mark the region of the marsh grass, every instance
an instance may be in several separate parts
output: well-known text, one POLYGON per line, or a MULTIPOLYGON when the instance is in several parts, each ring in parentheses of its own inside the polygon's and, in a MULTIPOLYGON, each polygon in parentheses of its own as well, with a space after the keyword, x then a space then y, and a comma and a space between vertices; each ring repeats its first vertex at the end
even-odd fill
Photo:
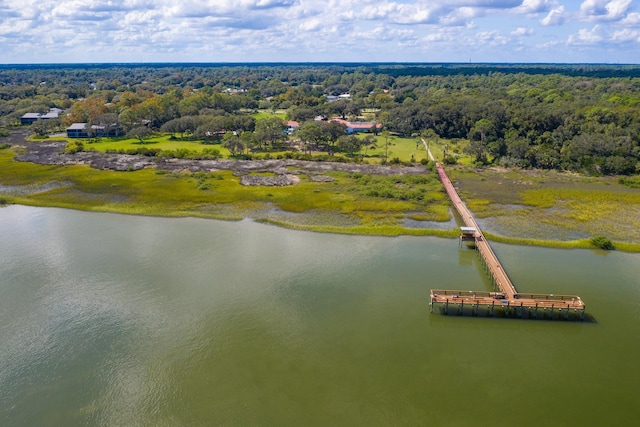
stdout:
MULTIPOLYGON (((500 243, 520 245, 546 247, 564 249, 603 249, 593 244, 592 238, 564 241, 545 239, 538 239, 511 237, 502 236, 484 231, 483 234, 491 241, 500 243)), ((626 252, 640 252, 640 243, 622 242, 611 242, 615 249, 626 252)))
POLYGON ((550 243, 557 240, 572 241, 571 235, 585 237, 581 247, 593 247, 588 241, 588 236, 606 235, 615 241, 616 248, 621 248, 620 242, 640 243, 640 191, 619 184, 614 179, 606 178, 581 177, 573 174, 562 174, 553 172, 505 170, 496 169, 486 170, 455 169, 451 175, 461 189, 462 197, 477 217, 483 219, 486 228, 499 234, 517 239, 522 238, 526 243, 544 246, 558 246, 550 243), (545 243, 535 243, 528 240, 545 243))
POLYGON ((546 239, 535 239, 529 238, 509 237, 497 235, 486 231, 484 231, 484 235, 490 240, 494 242, 510 244, 533 246, 548 247, 566 249, 592 249, 594 248, 589 239, 582 239, 566 241, 562 241, 546 239))
POLYGON ((640 189, 640 176, 636 176, 632 177, 623 177, 619 178, 619 183, 628 187, 633 188, 640 189))
MULTIPOLYGON (((418 231, 403 227, 405 212, 424 212, 431 220, 450 219, 442 213, 447 211, 448 203, 442 195, 440 183, 431 177, 418 178, 388 177, 375 178, 379 184, 394 188, 417 186, 424 190, 420 193, 430 196, 412 199, 403 196, 393 197, 374 197, 366 195, 363 184, 347 173, 333 172, 327 174, 334 178, 334 182, 312 182, 304 175, 300 175, 300 184, 283 187, 251 187, 239 185, 240 179, 229 170, 211 173, 167 172, 150 169, 129 172, 101 171, 82 165, 60 166, 45 166, 13 161, 13 151, 5 150, 0 153, 0 184, 8 186, 34 185, 47 189, 36 193, 9 197, 8 201, 27 205, 63 207, 94 211, 117 212, 129 214, 164 216, 195 216, 222 219, 237 219, 252 217, 303 229, 344 230, 349 233, 390 235, 409 234, 431 234, 424 230, 418 231), (265 215, 274 209, 282 213, 299 214, 294 221, 287 222, 286 215, 265 215)), ((439 229, 438 234, 447 234, 439 229)))
POLYGON ((422 229, 414 228, 405 228, 400 226, 386 225, 382 225, 374 227, 368 226, 349 226, 345 227, 327 226, 309 226, 294 224, 285 221, 271 220, 262 220, 261 222, 272 224, 285 228, 337 234, 368 235, 375 235, 393 237, 402 235, 425 236, 433 236, 447 238, 456 238, 459 232, 455 230, 422 229))
MULTIPOLYGON (((403 234, 457 237, 458 231, 404 227, 405 220, 448 222, 450 205, 439 181, 432 174, 413 177, 386 177, 330 172, 333 182, 313 182, 302 173, 299 184, 285 187, 248 187, 240 185, 239 178, 229 171, 209 173, 169 172, 151 169, 129 172, 100 171, 82 165, 45 166, 13 161, 15 150, 0 150, 0 185, 14 188, 22 186, 39 190, 0 194, 4 202, 38 206, 53 206, 86 210, 160 216, 193 216, 218 219, 237 220, 248 217, 290 228, 337 233, 395 236, 403 234)), ((620 185, 616 181, 555 174, 532 174, 527 171, 475 170, 449 167, 451 177, 461 190, 462 197, 478 218, 483 218, 493 224, 485 234, 492 240, 506 243, 565 248, 595 248, 589 239, 594 236, 608 236, 617 250, 640 251, 640 190, 620 185), (557 230, 567 230, 565 236, 557 230)))

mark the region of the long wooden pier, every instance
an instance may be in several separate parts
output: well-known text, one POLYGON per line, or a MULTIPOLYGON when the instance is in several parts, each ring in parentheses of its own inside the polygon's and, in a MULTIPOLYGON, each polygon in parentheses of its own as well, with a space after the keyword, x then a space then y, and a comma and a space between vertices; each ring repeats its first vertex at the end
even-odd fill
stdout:
POLYGON ((430 304, 432 313, 435 307, 440 306, 446 315, 450 309, 457 310, 459 314, 466 314, 479 315, 481 310, 489 315, 502 313, 507 317, 511 316, 535 318, 539 316, 553 318, 562 318, 569 319, 570 315, 583 321, 585 310, 585 304, 579 296, 567 295, 519 293, 504 269, 469 210, 460 198, 441 164, 436 163, 437 171, 447 193, 465 225, 462 229, 461 239, 471 241, 480 255, 485 267, 493 282, 494 286, 494 292, 481 291, 445 290, 431 289, 430 294, 430 304))

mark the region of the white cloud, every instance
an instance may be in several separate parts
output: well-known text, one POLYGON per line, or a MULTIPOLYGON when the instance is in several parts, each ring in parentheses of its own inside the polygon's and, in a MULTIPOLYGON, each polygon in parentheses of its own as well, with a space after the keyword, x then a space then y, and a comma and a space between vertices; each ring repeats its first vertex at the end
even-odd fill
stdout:
POLYGON ((632 0, 584 0, 580 7, 580 12, 583 19, 595 21, 616 21, 625 18, 629 11, 632 5, 632 0))
POLYGON ((632 11, 632 0, 588 0, 572 3, 561 0, 181 0, 0 0, 0 41, 4 61, 12 62, 161 61, 211 61, 302 60, 307 61, 356 60, 416 60, 420 58, 437 58, 441 60, 467 60, 471 56, 478 60, 517 60, 517 51, 535 52, 551 61, 564 61, 566 53, 561 47, 567 43, 600 46, 616 44, 631 50, 637 42, 635 32, 640 24, 640 14, 632 11), (581 20, 600 25, 569 36, 569 24, 581 20))
POLYGON ((556 2, 548 0, 524 0, 520 6, 516 8, 516 11, 520 13, 535 14, 549 11, 556 2))
POLYGON ((428 34, 422 38, 422 41, 426 43, 439 43, 446 42, 450 43, 455 41, 459 37, 460 31, 456 29, 456 30, 449 28, 444 28, 437 31, 428 34))
POLYGON ((635 12, 633 13, 629 13, 624 19, 619 22, 620 25, 635 26, 640 25, 640 13, 635 12))
POLYGON ((565 22, 566 16, 564 6, 559 6, 559 7, 552 9, 545 18, 544 18, 539 22, 544 26, 556 26, 561 25, 565 22))
POLYGON ((299 24, 299 29, 303 30, 304 31, 317 31, 324 27, 325 25, 324 21, 319 18, 314 18, 306 20, 299 24))
POLYGON ((600 25, 596 25, 590 30, 584 29, 580 29, 577 35, 570 35, 568 39, 568 44, 573 45, 587 45, 598 44, 606 40, 602 33, 602 29, 600 25))
POLYGON ((479 16, 482 12, 477 9, 469 7, 462 7, 453 11, 447 15, 440 18, 439 22, 444 25, 451 26, 464 26, 468 23, 474 18, 479 16))
POLYGON ((279 7, 285 7, 292 6, 298 2, 295 0, 258 0, 254 2, 254 7, 258 9, 270 8, 279 7))
POLYGON ((513 36, 519 37, 526 36, 530 36, 534 34, 534 30, 530 28, 520 27, 510 33, 513 36))
POLYGON ((636 30, 625 29, 620 31, 616 31, 613 35, 611 39, 614 42, 619 42, 623 43, 630 42, 640 42, 640 31, 636 30))

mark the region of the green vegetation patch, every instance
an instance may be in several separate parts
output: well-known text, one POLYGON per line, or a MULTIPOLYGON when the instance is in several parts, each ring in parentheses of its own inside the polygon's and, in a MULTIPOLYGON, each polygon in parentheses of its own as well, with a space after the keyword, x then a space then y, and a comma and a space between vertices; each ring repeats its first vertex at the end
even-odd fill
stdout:
POLYGON ((374 177, 370 180, 364 175, 354 176, 348 173, 334 172, 326 173, 334 179, 330 182, 313 182, 303 173, 298 184, 282 187, 242 186, 239 178, 230 171, 220 171, 211 173, 171 172, 153 169, 125 172, 95 170, 83 165, 63 166, 45 166, 13 161, 13 151, 0 151, 0 184, 6 186, 36 186, 44 190, 12 196, 9 201, 29 205, 66 207, 78 209, 164 216, 194 216, 225 219, 237 219, 249 217, 297 228, 332 230, 345 229, 341 232, 390 235, 405 234, 430 234, 424 230, 418 231, 403 227, 406 212, 423 212, 429 219, 448 221, 448 202, 441 191, 441 184, 432 176, 408 176, 374 177), (374 181, 379 187, 392 189, 394 194, 381 197, 368 195, 369 184, 374 181), (420 197, 409 197, 417 191, 420 197))
MULTIPOLYGON (((134 152, 137 150, 148 150, 159 152, 163 151, 169 154, 182 152, 191 153, 202 153, 207 151, 211 152, 211 144, 205 144, 199 140, 177 139, 173 138, 168 134, 163 134, 146 139, 142 145, 137 138, 105 138, 85 140, 85 149, 90 149, 102 152, 124 152, 130 154, 145 154, 134 152)), ((230 155, 229 151, 217 143, 214 148, 217 149, 219 154, 227 157, 230 155)))
POLYGON ((597 236, 590 239, 590 243, 597 248, 599 248, 605 250, 614 250, 615 248, 613 242, 608 238, 604 236, 597 236))
POLYGON ((640 189, 640 176, 636 176, 632 177, 623 177, 619 178, 619 183, 628 187, 633 188, 640 189))
POLYGON ((608 236, 617 242, 640 242, 640 191, 620 185, 611 178, 582 177, 577 175, 538 171, 493 169, 477 170, 453 168, 452 174, 461 191, 461 196, 477 218, 483 219, 484 228, 504 236, 527 239, 571 241, 575 239, 585 239, 583 247, 593 247, 588 240, 591 236, 608 236))
POLYGON ((261 110, 256 113, 252 114, 252 115, 256 120, 273 117, 276 117, 282 120, 286 120, 286 111, 282 110, 279 110, 274 112, 270 110, 261 110))
POLYGON ((417 201, 441 201, 446 197, 440 192, 441 185, 437 178, 433 175, 414 175, 387 177, 383 176, 356 174, 351 175, 357 186, 357 191, 364 195, 372 197, 417 201))

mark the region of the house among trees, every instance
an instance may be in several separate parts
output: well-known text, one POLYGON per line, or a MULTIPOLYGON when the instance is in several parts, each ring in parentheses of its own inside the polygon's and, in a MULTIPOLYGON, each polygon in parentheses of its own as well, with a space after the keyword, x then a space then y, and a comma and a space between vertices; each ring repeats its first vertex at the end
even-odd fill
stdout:
POLYGON ((374 122, 352 122, 339 118, 333 118, 329 121, 337 122, 342 124, 346 126, 347 135, 348 134, 363 132, 373 132, 375 128, 376 133, 382 129, 382 124, 374 122))
POLYGON ((333 102, 341 100, 345 100, 347 101, 351 99, 351 95, 348 93, 344 93, 337 96, 335 95, 323 95, 326 97, 326 101, 329 102, 333 102))
POLYGON ((21 125, 30 125, 39 120, 55 119, 59 117, 63 110, 56 108, 51 108, 49 112, 44 114, 40 113, 27 113, 20 117, 21 125))
POLYGON ((89 138, 89 134, 87 133, 86 128, 87 123, 73 123, 73 124, 69 126, 66 130, 68 139, 69 138, 89 138))
POLYGON ((300 123, 297 121, 288 121, 287 124, 287 128, 285 132, 290 135, 294 133, 300 127, 300 123))
POLYGON ((124 134, 123 130, 117 126, 111 126, 107 127, 103 126, 93 125, 87 128, 88 123, 72 123, 66 130, 68 138, 79 138, 102 137, 116 137, 124 134))

